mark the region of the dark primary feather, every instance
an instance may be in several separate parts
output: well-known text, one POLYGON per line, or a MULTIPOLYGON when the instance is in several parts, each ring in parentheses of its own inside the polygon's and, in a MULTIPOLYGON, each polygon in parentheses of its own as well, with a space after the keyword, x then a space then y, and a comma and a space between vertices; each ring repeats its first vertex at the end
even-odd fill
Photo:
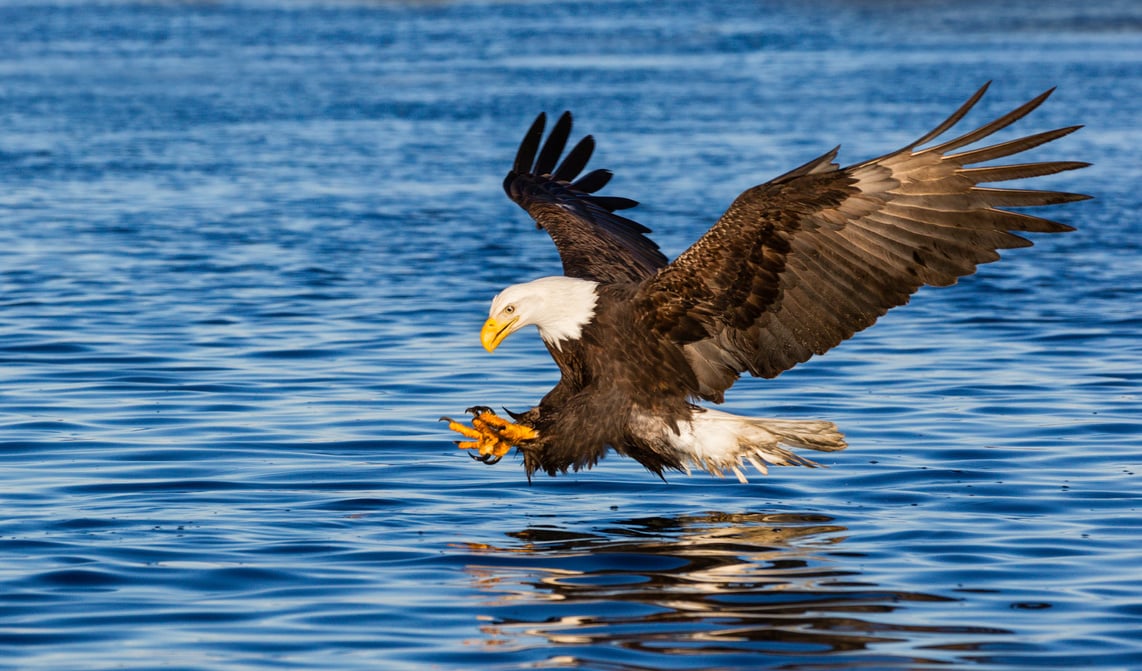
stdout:
POLYGON ((576 179, 585 168, 594 150, 594 139, 590 136, 584 137, 559 161, 570 135, 572 124, 570 113, 565 112, 558 120, 541 146, 547 116, 541 113, 532 125, 520 145, 513 167, 504 180, 504 189, 510 198, 528 212, 540 227, 548 232, 559 250, 565 275, 607 283, 643 280, 668 263, 655 243, 646 236, 649 229, 614 212, 636 206, 637 202, 626 198, 592 195, 608 183, 612 174, 605 170, 595 170, 576 179))
POLYGON ((977 167, 971 165, 1017 154, 1075 131, 1076 125, 958 153, 949 153, 985 138, 1022 118, 1047 98, 1047 92, 982 127, 936 146, 917 149, 957 124, 984 93, 986 85, 931 132, 899 151, 842 169, 831 162, 836 150, 772 181, 744 191, 706 234, 668 266, 644 283, 640 296, 645 326, 682 344, 699 379, 703 397, 718 401, 741 372, 771 378, 816 354, 821 354, 869 325, 891 308, 905 303, 921 285, 950 285, 982 263, 998 260, 997 250, 1031 245, 1014 232, 1058 232, 1074 230, 1058 222, 996 208, 1038 206, 1081 200, 1089 196, 1062 192, 988 188, 978 184, 1046 175, 1082 167, 1085 163, 1063 161, 977 167))

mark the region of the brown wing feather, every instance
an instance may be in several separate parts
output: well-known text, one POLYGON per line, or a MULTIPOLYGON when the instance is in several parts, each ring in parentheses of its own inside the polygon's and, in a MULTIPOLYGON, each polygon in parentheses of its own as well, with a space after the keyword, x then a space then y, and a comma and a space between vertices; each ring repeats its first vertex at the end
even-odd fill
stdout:
POLYGON ((683 344, 697 373, 703 396, 717 401, 741 372, 772 378, 816 354, 821 354, 873 323, 890 308, 904 304, 921 285, 950 285, 982 264, 999 259, 997 250, 1031 245, 1013 232, 1062 232, 1074 229, 1054 221, 996 208, 1037 206, 1082 200, 1089 196, 1071 193, 980 187, 981 183, 1040 176, 1086 166, 1079 162, 1049 162, 987 167, 966 167, 977 163, 1016 154, 1074 132, 1076 125, 959 153, 949 153, 980 140, 1022 118, 1045 100, 1049 91, 980 128, 931 148, 916 149, 955 125, 982 96, 986 85, 934 130, 902 150, 840 170, 830 162, 836 150, 770 182, 744 191, 711 229, 676 260, 644 283, 638 299, 648 327, 683 344))
POLYGON ((593 153, 594 139, 589 135, 580 140, 558 164, 571 132, 572 118, 566 111, 558 120, 541 146, 546 117, 543 113, 538 116, 521 143, 513 168, 504 179, 504 189, 508 196, 530 214, 538 226, 549 233, 559 251, 565 275, 607 283, 643 280, 668 263, 655 243, 646 236, 651 230, 614 212, 636 206, 637 202, 626 198, 592 195, 609 181, 611 173, 605 170, 595 170, 579 177, 593 153))

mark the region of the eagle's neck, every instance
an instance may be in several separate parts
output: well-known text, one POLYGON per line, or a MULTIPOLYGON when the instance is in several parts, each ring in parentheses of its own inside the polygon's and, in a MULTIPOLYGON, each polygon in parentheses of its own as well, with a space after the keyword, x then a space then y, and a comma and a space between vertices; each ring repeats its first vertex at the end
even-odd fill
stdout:
POLYGON ((583 329, 594 319, 598 298, 596 282, 563 276, 542 278, 528 283, 536 292, 538 299, 535 313, 531 320, 537 327, 544 342, 558 350, 562 349, 563 343, 569 340, 577 340, 581 337, 583 329))

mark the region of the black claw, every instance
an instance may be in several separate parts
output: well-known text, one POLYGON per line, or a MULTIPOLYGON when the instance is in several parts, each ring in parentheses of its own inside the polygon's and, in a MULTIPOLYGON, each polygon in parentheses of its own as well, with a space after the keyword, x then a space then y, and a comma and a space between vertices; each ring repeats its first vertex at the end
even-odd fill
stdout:
POLYGON ((472 459, 489 465, 493 465, 499 462, 503 457, 490 454, 486 454, 482 455, 478 453, 474 453, 470 451, 468 454, 472 459))
POLYGON ((443 416, 438 419, 438 421, 443 422, 452 422, 454 421, 451 417, 443 416))
POLYGON ((485 406, 473 406, 466 409, 465 412, 474 416, 474 417, 484 413, 495 414, 493 410, 489 407, 485 406))

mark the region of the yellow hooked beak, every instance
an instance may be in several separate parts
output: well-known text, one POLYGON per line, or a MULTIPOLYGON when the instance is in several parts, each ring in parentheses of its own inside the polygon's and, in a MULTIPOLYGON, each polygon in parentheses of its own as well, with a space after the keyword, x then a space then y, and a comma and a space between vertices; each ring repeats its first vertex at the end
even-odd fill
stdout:
POLYGON ((519 317, 514 317, 508 321, 504 322, 491 318, 487 320, 482 328, 480 336, 481 342, 486 350, 490 353, 494 351, 510 333, 514 332, 514 327, 519 317))

